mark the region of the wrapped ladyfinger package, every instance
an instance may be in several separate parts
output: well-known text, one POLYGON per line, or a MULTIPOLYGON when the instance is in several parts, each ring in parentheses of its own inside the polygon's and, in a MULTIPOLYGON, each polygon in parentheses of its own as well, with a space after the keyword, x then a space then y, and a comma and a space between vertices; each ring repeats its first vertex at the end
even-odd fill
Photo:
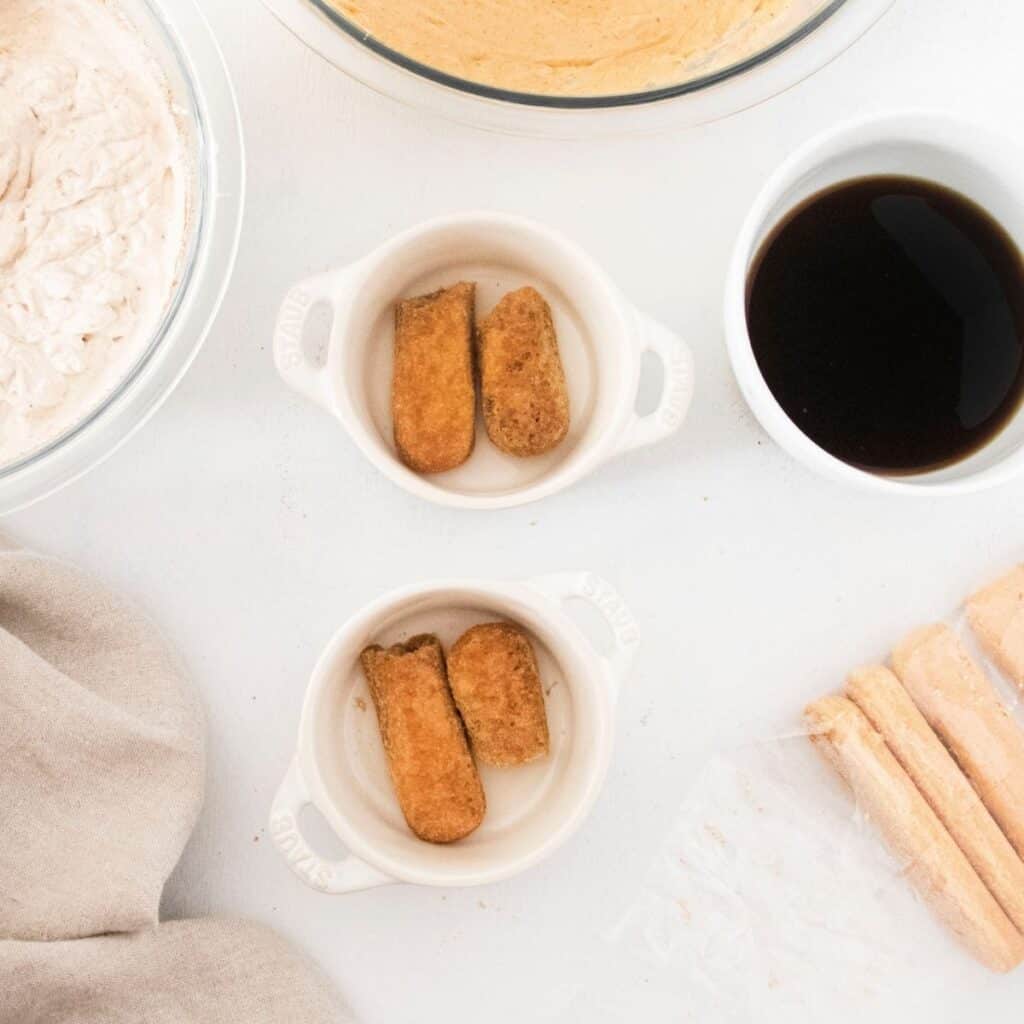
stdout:
POLYGON ((793 711, 794 732, 725 752, 706 766, 687 796, 637 898, 606 934, 607 958, 556 1014, 558 1020, 616 1021, 673 1000, 681 1020, 768 1024, 824 1018, 853 1024, 866 1018, 959 1021, 976 1017, 1003 986, 1024 984, 1024 932, 1024 716, 1019 689, 1024 618, 1024 570, 1019 568, 980 589, 950 618, 892 638, 890 647, 839 679, 824 681, 821 698, 793 711))

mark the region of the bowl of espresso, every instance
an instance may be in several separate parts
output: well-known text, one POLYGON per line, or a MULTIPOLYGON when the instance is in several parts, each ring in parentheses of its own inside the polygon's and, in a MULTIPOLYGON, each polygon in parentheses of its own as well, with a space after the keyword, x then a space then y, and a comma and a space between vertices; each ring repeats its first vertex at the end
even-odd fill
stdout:
POLYGON ((910 113, 871 118, 840 127, 799 149, 769 180, 742 228, 728 279, 725 316, 728 347, 742 391, 764 427, 785 448, 810 467, 833 478, 878 489, 927 494, 961 492, 998 484, 1024 470, 1024 188, 1018 183, 1019 153, 1006 141, 981 128, 941 115, 910 113))

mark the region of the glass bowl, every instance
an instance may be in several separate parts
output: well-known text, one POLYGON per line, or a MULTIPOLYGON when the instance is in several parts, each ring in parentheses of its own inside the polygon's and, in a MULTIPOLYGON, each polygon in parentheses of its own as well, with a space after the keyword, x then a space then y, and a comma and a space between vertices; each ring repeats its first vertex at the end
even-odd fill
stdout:
POLYGON ((622 95, 560 96, 511 92, 459 78, 420 63, 389 48, 346 19, 329 0, 264 0, 265 5, 301 40, 345 72, 376 91, 411 106, 428 108, 453 120, 511 134, 573 137, 655 130, 706 123, 753 106, 808 77, 850 46, 888 10, 895 0, 794 0, 794 9, 786 18, 786 29, 763 48, 730 65, 695 74, 680 83, 655 90, 622 95))
POLYGON ((238 107, 221 51, 196 0, 121 0, 120 5, 163 66, 174 104, 184 112, 191 149, 193 175, 189 237, 177 289, 149 342, 120 384, 74 426, 44 446, 0 468, 0 516, 22 508, 77 478, 109 455, 149 418, 180 380, 201 347, 223 298, 236 257, 244 199, 244 154, 238 107))

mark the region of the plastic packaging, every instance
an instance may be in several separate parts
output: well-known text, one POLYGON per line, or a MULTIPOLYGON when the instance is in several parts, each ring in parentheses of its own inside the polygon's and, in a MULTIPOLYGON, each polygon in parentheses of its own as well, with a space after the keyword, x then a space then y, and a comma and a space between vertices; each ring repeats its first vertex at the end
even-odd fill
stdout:
MULTIPOLYGON (((835 1024, 859 1022, 881 1012, 886 1020, 907 1019, 958 1020, 989 987, 1009 983, 978 965, 915 895, 900 863, 886 850, 874 825, 857 808, 847 787, 813 748, 802 728, 792 734, 754 743, 715 757, 703 770, 687 796, 632 905, 605 933, 607 956, 549 1018, 564 1021, 698 1021, 719 1024, 777 1024, 826 1018, 835 1024)), ((985 668, 1017 723, 1024 727, 1019 691, 983 656, 961 613, 948 621, 973 657, 985 668)), ((799 724, 801 708, 793 708, 793 720, 799 724)))

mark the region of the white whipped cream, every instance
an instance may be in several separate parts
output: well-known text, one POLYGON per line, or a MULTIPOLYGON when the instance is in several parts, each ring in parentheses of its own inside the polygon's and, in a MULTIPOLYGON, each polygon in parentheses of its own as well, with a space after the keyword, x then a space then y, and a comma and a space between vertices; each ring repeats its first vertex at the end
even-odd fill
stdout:
POLYGON ((127 374, 152 337, 177 283, 188 218, 189 176, 182 135, 160 67, 147 46, 113 3, 106 0, 0 0, 0 464, 7 463, 45 444, 82 420, 127 374))

